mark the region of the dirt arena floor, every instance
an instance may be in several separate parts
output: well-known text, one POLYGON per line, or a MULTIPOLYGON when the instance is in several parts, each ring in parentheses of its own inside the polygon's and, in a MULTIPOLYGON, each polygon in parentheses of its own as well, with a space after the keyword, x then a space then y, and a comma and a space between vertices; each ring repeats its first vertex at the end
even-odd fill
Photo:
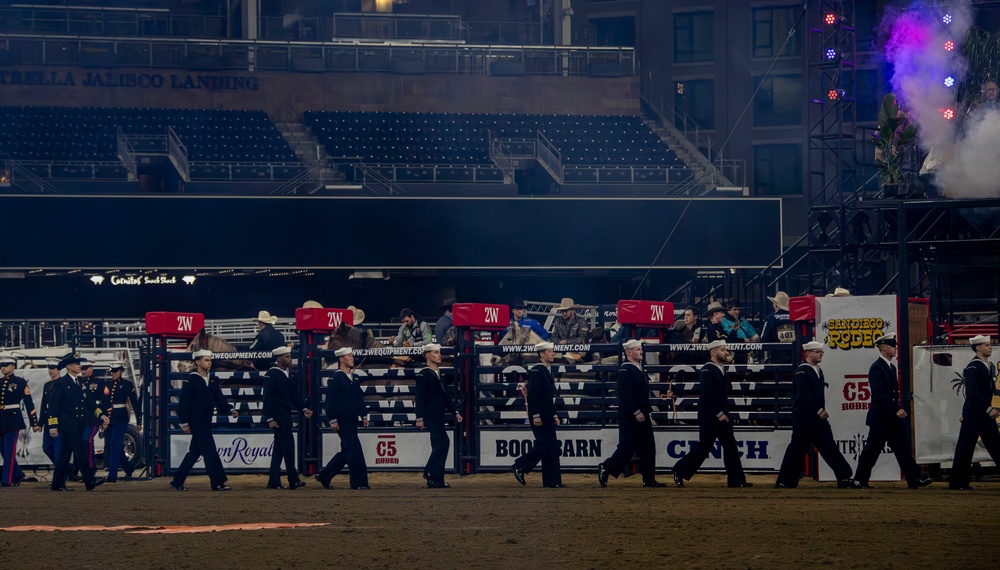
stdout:
POLYGON ((902 483, 880 484, 872 490, 837 490, 834 485, 804 480, 798 490, 774 490, 772 476, 750 476, 754 489, 728 489, 720 475, 698 475, 685 488, 645 489, 637 478, 612 480, 607 490, 599 488, 595 475, 564 474, 565 489, 542 489, 539 474, 529 474, 527 487, 518 486, 511 475, 449 476, 450 489, 427 490, 418 474, 371 474, 371 491, 350 491, 345 477, 334 479, 335 490, 325 490, 309 478, 307 487, 294 491, 265 491, 264 475, 231 476, 232 493, 210 493, 207 477, 191 477, 183 494, 168 488, 166 479, 108 484, 88 494, 79 483, 73 493, 52 493, 43 482, 0 489, 0 528, 23 525, 102 526, 218 525, 241 523, 327 523, 316 527, 189 534, 130 534, 125 531, 0 532, 0 565, 9 568, 446 568, 686 568, 996 568, 995 542, 1000 526, 1000 482, 977 482, 971 492, 949 492, 944 482, 911 492, 902 483))

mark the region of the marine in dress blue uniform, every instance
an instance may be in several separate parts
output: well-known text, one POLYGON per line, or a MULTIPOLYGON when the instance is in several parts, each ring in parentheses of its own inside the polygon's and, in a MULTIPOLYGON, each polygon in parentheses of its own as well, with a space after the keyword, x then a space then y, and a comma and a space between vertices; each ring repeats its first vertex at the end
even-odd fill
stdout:
POLYGON ((449 486, 444 480, 445 469, 450 442, 445 425, 447 418, 454 414, 456 421, 461 422, 463 417, 457 411, 457 406, 447 391, 440 372, 441 356, 439 344, 433 343, 423 346, 424 356, 428 366, 420 371, 416 378, 415 394, 416 428, 429 430, 432 450, 424 469, 424 474, 428 488, 448 488, 449 486))
POLYGON ((907 412, 900 405, 898 370, 890 361, 896 356, 896 340, 895 333, 881 337, 874 342, 881 355, 870 367, 868 376, 871 393, 871 405, 866 417, 866 423, 869 427, 869 432, 855 471, 855 480, 860 488, 868 488, 871 473, 879 458, 886 443, 890 444, 898 464, 904 475, 909 487, 913 489, 929 485, 933 480, 921 478, 921 472, 912 456, 910 439, 911 435, 907 412))
POLYGON ((109 427, 105 433, 105 441, 108 446, 108 471, 107 482, 112 483, 117 481, 118 472, 121 466, 125 466, 126 472, 126 477, 131 477, 132 472, 128 467, 128 461, 124 448, 124 438, 131 418, 128 407, 129 403, 135 414, 137 430, 142 431, 142 411, 134 383, 124 377, 124 362, 112 362, 110 369, 110 379, 106 383, 105 387, 108 393, 107 402, 110 421, 109 427))
POLYGON ((312 411, 306 407, 296 384, 289 376, 289 369, 292 363, 291 349, 286 346, 274 348, 272 352, 277 362, 265 375, 263 393, 263 410, 264 420, 274 433, 274 440, 269 471, 268 489, 286 489, 280 483, 281 465, 284 460, 289 485, 287 488, 292 490, 305 486, 296 467, 292 417, 293 411, 301 413, 307 418, 312 418, 312 411))
POLYGON ((989 361, 992 351, 989 336, 980 335, 970 339, 970 344, 977 355, 966 367, 963 373, 965 393, 965 402, 963 407, 960 430, 953 458, 953 465, 949 482, 949 490, 970 490, 971 466, 977 441, 981 438, 986 449, 995 463, 1000 464, 1000 431, 997 424, 1000 411, 992 406, 992 399, 997 372, 995 365, 989 361))
POLYGON ((677 462, 673 468, 673 479, 677 487, 684 487, 684 480, 690 480, 707 458, 717 440, 722 444, 724 465, 727 475, 727 486, 732 487, 751 487, 752 483, 747 482, 741 465, 739 449, 734 434, 733 422, 728 409, 728 395, 730 383, 724 367, 727 361, 728 352, 725 340, 716 340, 707 344, 710 359, 699 371, 699 383, 701 392, 698 409, 699 441, 693 445, 688 453, 677 462))
POLYGON ((55 384, 50 394, 47 426, 52 436, 63 435, 63 444, 58 455, 51 485, 53 491, 70 491, 65 485, 68 475, 71 454, 88 492, 104 483, 104 478, 97 478, 87 460, 88 449, 85 444, 84 432, 90 417, 100 425, 107 425, 109 419, 97 401, 93 399, 90 391, 84 389, 81 376, 80 357, 75 353, 63 359, 59 368, 66 368, 66 373, 55 384))
POLYGON ((348 346, 335 351, 335 355, 338 359, 338 369, 328 381, 326 412, 331 428, 337 432, 341 440, 341 449, 314 478, 325 488, 330 489, 332 479, 341 472, 345 465, 349 468, 351 489, 364 490, 370 489, 368 480, 367 467, 357 429, 359 421, 365 427, 369 426, 362 388, 352 379, 351 372, 354 365, 353 350, 348 346))
POLYGON ((228 414, 236 417, 240 414, 226 401, 216 380, 209 375, 211 368, 211 351, 201 350, 192 354, 197 369, 188 376, 182 388, 179 411, 179 420, 184 433, 191 435, 190 447, 169 485, 180 492, 186 490, 184 483, 190 471, 198 460, 203 457, 206 471, 210 478, 212 491, 231 491, 230 487, 225 485, 227 477, 219 455, 212 432, 212 424, 215 413, 228 414))
POLYGON ((28 412, 30 424, 33 431, 37 432, 41 431, 34 403, 26 380, 15 375, 16 362, 13 358, 5 357, 0 360, 0 418, 0 432, 2 432, 2 446, 0 450, 4 461, 0 478, 0 486, 7 487, 18 486, 25 477, 16 460, 17 441, 20 430, 27 428, 21 411, 22 403, 28 412))
POLYGON ((526 404, 530 418, 534 442, 531 450, 516 459, 512 467, 516 479, 520 484, 525 485, 525 474, 529 473, 541 462, 543 488, 563 488, 560 465, 561 447, 555 430, 561 422, 556 414, 554 401, 556 393, 554 380, 550 367, 555 358, 553 342, 542 342, 534 346, 541 362, 533 366, 528 372, 526 404))
MULTIPOLYGON (((638 450, 640 460, 640 471, 644 487, 665 487, 666 485, 655 480, 655 462, 656 448, 651 417, 652 410, 648 378, 642 369, 642 343, 638 340, 632 339, 623 344, 627 360, 619 369, 617 375, 619 438, 619 443, 613 455, 598 466, 598 480, 601 487, 606 487, 609 475, 616 478, 626 471, 628 463, 638 450)), ((665 397, 672 398, 673 394, 668 391, 665 397)))

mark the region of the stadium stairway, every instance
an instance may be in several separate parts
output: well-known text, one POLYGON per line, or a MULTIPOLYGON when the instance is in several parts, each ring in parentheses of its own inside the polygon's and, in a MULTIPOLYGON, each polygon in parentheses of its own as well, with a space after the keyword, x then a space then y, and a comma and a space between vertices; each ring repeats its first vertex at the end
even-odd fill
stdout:
POLYGON ((329 185, 343 185, 347 183, 346 177, 340 169, 330 165, 329 156, 324 147, 307 127, 302 122, 281 122, 275 121, 275 126, 301 162, 307 166, 309 174, 305 187, 305 193, 311 194, 323 189, 329 185))
POLYGON ((734 184, 724 176, 722 172, 696 147, 689 141, 685 135, 668 122, 662 122, 643 112, 643 121, 660 139, 690 170, 691 174, 688 181, 681 183, 674 190, 672 194, 699 195, 718 186, 733 186, 734 184))

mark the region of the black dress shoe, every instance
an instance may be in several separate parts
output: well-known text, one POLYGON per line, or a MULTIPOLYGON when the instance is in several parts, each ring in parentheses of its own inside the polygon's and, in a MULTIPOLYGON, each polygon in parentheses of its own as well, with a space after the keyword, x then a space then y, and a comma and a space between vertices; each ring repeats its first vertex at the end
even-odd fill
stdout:
POLYGON ((20 479, 17 483, 26 483, 24 482, 31 483, 38 482, 37 478, 33 476, 25 476, 20 479))
POLYGON ((546 488, 565 488, 565 485, 559 484, 555 484, 557 485, 551 485, 543 486, 546 488))
POLYGON ((320 483, 323 488, 328 489, 332 489, 331 484, 330 486, 330 481, 324 481, 318 474, 314 476, 315 480, 320 483))
POLYGON ((306 486, 305 482, 300 480, 294 483, 290 483, 288 487, 289 490, 293 490, 301 488, 305 486, 306 486))
POLYGON ((729 485, 730 488, 748 488, 753 487, 753 483, 748 482, 744 482, 744 483, 736 485, 729 485))
POLYGON ((426 482, 427 488, 450 488, 450 485, 446 483, 442 482, 433 482, 429 480, 426 482))
POLYGON ((287 490, 288 488, 283 486, 279 484, 278 485, 274 485, 268 484, 265 489, 272 490, 287 490))
POLYGON ((212 491, 232 491, 232 488, 223 484, 223 485, 216 486, 212 488, 212 491))
POLYGON ((968 491, 973 490, 971 486, 966 485, 964 486, 949 486, 949 490, 957 490, 968 491))
POLYGON ((363 485, 365 486, 352 487, 353 490, 369 490, 372 488, 371 487, 367 485, 363 485))
POLYGON ((177 491, 186 491, 186 487, 171 480, 168 484, 172 488, 177 491))
POLYGON ((683 488, 685 487, 683 479, 680 475, 673 471, 672 475, 675 486, 679 488, 683 488))
POLYGON ((513 473, 518 483, 522 485, 526 485, 525 476, 524 472, 520 467, 515 464, 512 468, 513 473))
POLYGON ((94 479, 92 483, 86 486, 87 491, 92 491, 97 487, 105 483, 106 479, 102 477, 99 477, 94 479))
POLYGON ((608 483, 609 474, 608 474, 604 465, 601 462, 598 467, 598 479, 599 483, 602 488, 606 488, 608 483))
POLYGON ((53 491, 62 491, 69 492, 74 491, 74 489, 65 487, 55 487, 50 489, 53 491))
POLYGON ((838 480, 837 485, 838 489, 847 489, 856 488, 856 482, 850 478, 838 480))
POLYGON ((643 487, 652 488, 664 488, 668 486, 664 483, 656 481, 654 481, 650 483, 645 483, 644 482, 643 487))
POLYGON ((909 489, 915 489, 923 487, 930 485, 934 481, 930 478, 923 478, 909 483, 908 486, 909 489))
POLYGON ((873 489, 874 487, 870 485, 866 482, 861 482, 855 481, 853 487, 853 488, 860 489, 873 489))
POLYGON ((791 489, 794 488, 787 484, 779 482, 775 482, 775 488, 786 489, 791 489))

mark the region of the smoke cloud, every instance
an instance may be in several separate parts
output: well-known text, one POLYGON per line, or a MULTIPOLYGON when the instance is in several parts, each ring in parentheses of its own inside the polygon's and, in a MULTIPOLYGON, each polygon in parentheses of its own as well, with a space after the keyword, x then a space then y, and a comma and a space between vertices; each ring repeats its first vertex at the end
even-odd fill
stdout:
POLYGON ((902 9, 887 8, 880 28, 885 40, 884 57, 894 67, 890 83, 900 105, 918 128, 918 144, 941 161, 936 173, 938 184, 946 195, 954 197, 983 197, 1000 195, 1000 114, 996 109, 978 111, 967 117, 961 117, 964 108, 957 100, 958 84, 967 74, 968 64, 962 55, 961 43, 974 22, 974 11, 970 0, 959 0, 948 5, 918 1, 902 9), (955 86, 947 87, 944 78, 954 77, 955 86), (952 110, 954 119, 945 118, 946 109, 952 110), (952 42, 955 47, 949 51, 945 49, 946 42, 952 42), (944 14, 950 15, 950 24, 943 23, 944 14))

